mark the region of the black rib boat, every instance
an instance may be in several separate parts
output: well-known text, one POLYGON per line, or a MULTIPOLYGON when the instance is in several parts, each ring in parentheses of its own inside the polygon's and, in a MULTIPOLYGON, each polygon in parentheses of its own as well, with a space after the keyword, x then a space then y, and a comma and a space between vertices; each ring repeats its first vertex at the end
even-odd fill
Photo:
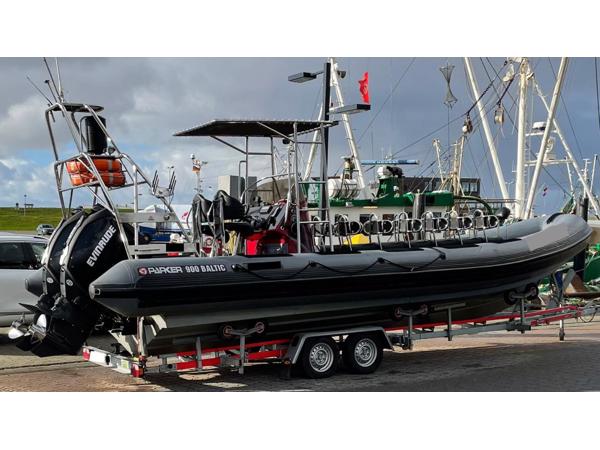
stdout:
MULTIPOLYGON (((291 337, 297 332, 368 324, 392 327, 405 325, 407 314, 418 312, 414 324, 443 321, 451 304, 453 320, 476 319, 502 310, 518 296, 536 295, 537 283, 583 250, 592 231, 578 216, 560 214, 500 225, 505 216, 482 215, 460 218, 454 216, 425 218, 413 204, 413 218, 399 214, 394 217, 389 233, 370 217, 363 230, 376 238, 378 244, 352 245, 344 231, 348 221, 316 220, 308 211, 328 212, 327 190, 322 190, 321 208, 310 208, 301 187, 314 181, 299 181, 297 166, 288 173, 287 198, 254 208, 219 191, 212 203, 198 194, 192 208, 192 232, 185 230, 162 192, 170 192, 170 188, 159 189, 157 175, 152 182, 125 153, 121 153, 107 131, 98 106, 59 102, 45 112, 50 131, 54 112, 70 121, 79 154, 61 159, 52 137, 57 173, 69 173, 72 186, 66 185, 66 177, 56 176, 64 219, 51 238, 40 270, 27 280, 27 289, 40 297, 36 305, 26 305, 34 314, 33 324, 15 323, 11 331, 19 347, 41 356, 77 352, 99 322, 110 325, 112 334, 130 353, 144 356, 192 348, 197 337, 207 344, 226 340, 234 329, 257 329, 260 337, 291 337), (130 214, 117 210, 111 197, 113 189, 133 189, 135 205, 140 187, 147 188, 164 203, 164 213, 144 213, 137 208, 130 214), (182 242, 156 243, 140 234, 139 223, 178 223, 182 242), (72 189, 95 189, 93 209, 71 211, 72 189), (206 250, 207 234, 213 244, 206 250), (74 115, 84 113, 81 123, 74 115), (427 233, 434 236, 431 241, 425 240, 427 233)), ((331 122, 297 121, 215 121, 190 132, 211 136, 260 136, 275 139, 298 146, 298 135, 335 125, 331 122)), ((321 173, 327 175, 326 158, 321 158, 321 173)))
POLYGON ((259 257, 234 256, 196 259, 190 258, 168 258, 121 261, 90 284, 88 293, 95 302, 121 316, 128 317, 151 316, 156 342, 191 335, 217 336, 219 326, 241 324, 259 320, 267 324, 266 332, 273 336, 299 329, 319 329, 342 324, 346 326, 367 323, 388 326, 399 325, 403 317, 395 312, 399 308, 411 310, 427 305, 429 313, 418 317, 416 323, 434 322, 443 317, 444 311, 435 307, 450 302, 464 304, 452 311, 456 320, 481 317, 505 309, 511 293, 522 293, 584 249, 591 230, 578 216, 558 214, 503 226, 486 238, 477 238, 459 245, 455 242, 439 242, 437 246, 418 246, 390 245, 382 250, 358 249, 351 253, 311 254, 259 257))
POLYGON ((526 293, 541 280, 584 249, 591 232, 585 221, 574 215, 558 214, 505 225, 460 243, 457 239, 408 246, 402 243, 392 243, 376 249, 366 246, 340 249, 331 253, 306 253, 264 256, 183 257, 125 259, 119 235, 113 232, 112 217, 108 211, 100 208, 88 216, 74 217, 62 226, 50 245, 48 263, 28 283, 29 290, 41 296, 35 312, 46 315, 47 332, 44 339, 33 346, 42 355, 77 351, 103 311, 125 323, 144 316, 147 326, 147 349, 150 353, 187 348, 194 343, 191 337, 201 336, 207 342, 223 340, 223 327, 244 328, 260 322, 266 326, 262 336, 288 336, 299 330, 313 330, 367 324, 390 327, 403 325, 406 319, 402 312, 426 308, 426 313, 415 317, 415 324, 444 320, 446 312, 442 306, 452 302, 454 320, 478 318, 506 309, 513 294, 526 293), (59 259, 64 243, 60 236, 72 234, 75 230, 60 264, 59 259), (55 305, 52 291, 60 286, 65 294, 55 305), (95 257, 93 267, 89 267, 90 257, 95 257))

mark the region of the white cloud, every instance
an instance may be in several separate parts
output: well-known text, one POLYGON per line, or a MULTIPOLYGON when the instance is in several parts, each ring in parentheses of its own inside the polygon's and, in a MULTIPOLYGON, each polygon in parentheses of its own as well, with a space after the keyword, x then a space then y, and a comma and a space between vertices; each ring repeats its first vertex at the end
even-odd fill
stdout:
POLYGON ((43 118, 43 103, 38 96, 31 96, 20 102, 10 105, 6 110, 4 114, 0 115, 0 156, 14 153, 16 148, 24 146, 32 145, 36 146, 40 144, 40 134, 38 130, 43 127, 44 123, 43 118))
MULTIPOLYGON (((62 62, 62 74, 68 100, 104 105, 109 130, 122 150, 130 154, 151 174, 158 168, 166 182, 166 166, 175 164, 179 181, 176 201, 183 202, 192 197, 195 180, 190 168, 189 156, 192 152, 208 162, 205 173, 206 184, 216 186, 217 175, 237 173, 240 154, 205 138, 174 138, 171 133, 217 118, 312 118, 316 113, 315 106, 320 100, 318 82, 297 85, 287 82, 287 75, 305 70, 317 70, 323 62, 321 58, 152 58, 64 58, 62 62)), ((343 81, 346 100, 351 103, 359 100, 356 81, 366 69, 370 72, 373 109, 370 113, 355 115, 352 120, 357 136, 365 135, 359 145, 365 158, 377 157, 383 152, 398 150, 447 122, 446 109, 442 103, 446 87, 437 68, 446 63, 446 58, 418 59, 384 107, 379 111, 409 62, 408 58, 344 58, 339 61, 348 74, 343 81), (379 114, 371 127, 366 127, 379 114)), ((0 204, 9 204, 22 200, 24 190, 39 203, 57 205, 57 197, 49 158, 51 150, 43 114, 45 107, 44 101, 25 80, 26 74, 39 84, 43 76, 40 59, 0 59, 0 171, 3 193, 0 204), (24 158, 36 149, 47 152, 44 158, 24 158)), ((583 155, 589 158, 595 149, 598 133, 593 87, 593 61, 582 59, 569 75, 572 81, 562 95, 569 107, 583 155)), ((464 176, 481 176, 489 186, 493 178, 484 144, 477 132, 470 139, 469 155, 465 156, 464 176)), ((452 118, 464 113, 470 104, 460 59, 450 58, 457 68, 454 74, 453 91, 460 100, 451 112, 452 118)), ((507 124, 499 150, 506 178, 510 179, 515 152, 514 139, 507 124)), ((432 160, 431 138, 438 137, 446 144, 448 130, 443 128, 436 135, 425 139, 401 154, 427 161, 432 160)), ((332 172, 340 163, 339 157, 347 151, 343 130, 338 126, 331 134, 330 164, 332 172)), ((541 59, 535 74, 544 80, 540 83, 550 92, 553 77, 545 59, 541 59)), ((57 116, 57 142, 64 147, 72 140, 57 116)), ((572 148, 579 154, 562 109, 558 116, 572 148)), ((251 173, 259 167, 259 174, 266 174, 265 162, 258 158, 251 163, 251 173)), ((449 128, 451 141, 459 135, 462 122, 458 121, 449 128)), ((482 89, 488 80, 479 62, 475 60, 482 89)), ((426 164, 416 167, 407 167, 407 174, 421 173, 426 164)), ((501 59, 492 59, 495 66, 501 67, 501 59)), ((507 110, 511 101, 508 95, 505 99, 507 110)), ((535 121, 539 117, 541 110, 535 109, 535 121)))

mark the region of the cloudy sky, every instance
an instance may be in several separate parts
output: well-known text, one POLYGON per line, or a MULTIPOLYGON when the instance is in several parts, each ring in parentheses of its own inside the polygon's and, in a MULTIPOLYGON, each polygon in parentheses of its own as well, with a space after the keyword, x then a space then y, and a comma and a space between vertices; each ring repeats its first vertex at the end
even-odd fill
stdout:
MULTIPOLYGON (((206 188, 215 187, 218 174, 237 174, 238 153, 206 138, 174 138, 173 133, 216 118, 316 118, 321 92, 319 82, 296 84, 287 81, 288 74, 321 69, 324 58, 65 58, 60 61, 66 100, 103 105, 109 128, 122 151, 129 152, 150 174, 156 169, 166 179, 167 166, 174 165, 178 178, 176 202, 188 203, 193 195, 194 179, 188 158, 191 153, 208 162, 204 175, 206 188)), ((450 112, 451 120, 464 114, 472 104, 461 58, 339 58, 340 67, 348 72, 342 83, 347 103, 360 101, 358 82, 364 72, 369 71, 372 111, 351 117, 363 158, 380 157, 391 152, 403 157, 420 159, 421 166, 407 167, 406 174, 434 175, 432 140, 437 137, 445 147, 461 135, 462 118, 454 121, 447 130, 448 111, 444 103, 447 87, 438 68, 448 62, 456 66, 452 80, 452 90, 458 101, 450 112)), ((45 101, 27 81, 26 76, 43 86, 46 76, 41 58, 0 58, 0 174, 3 190, 0 206, 8 206, 22 201, 24 193, 36 205, 58 205, 51 171, 52 155, 44 118, 45 101)), ((558 114, 560 124, 574 153, 580 159, 591 158, 598 150, 599 132, 594 58, 572 58, 558 114)), ((480 130, 476 128, 465 149, 463 176, 477 176, 484 179, 484 194, 490 197, 498 196, 499 192, 480 130)), ((505 177, 512 191, 516 132, 511 121, 516 117, 515 84, 503 100, 507 117, 502 127, 490 122, 496 136, 505 177)), ((549 186, 550 194, 537 200, 538 207, 546 208, 562 201, 567 184, 566 170, 556 167, 542 177, 542 185, 549 186)), ((557 58, 532 58, 536 77, 549 97, 559 63, 557 58)), ((472 58, 481 88, 502 69, 503 58, 472 58)), ((342 127, 338 127, 331 136, 332 173, 347 150, 342 127)), ((534 101, 530 113, 531 121, 544 120, 545 114, 539 101, 534 101)), ((59 142, 66 155, 72 148, 67 135, 60 131, 59 142)), ((492 112, 497 94, 493 87, 484 99, 492 112)), ((251 168, 264 175, 264 160, 251 160, 251 168)), ((535 151, 540 141, 531 141, 535 151)), ((267 143, 256 142, 256 150, 267 143)))

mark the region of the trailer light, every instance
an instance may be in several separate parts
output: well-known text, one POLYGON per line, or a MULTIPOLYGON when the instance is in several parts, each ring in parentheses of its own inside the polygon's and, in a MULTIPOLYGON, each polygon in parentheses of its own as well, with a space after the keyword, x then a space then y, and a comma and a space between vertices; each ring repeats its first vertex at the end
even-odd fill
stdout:
POLYGON ((144 373, 144 367, 136 363, 133 363, 131 367, 131 375, 134 377, 139 378, 143 377, 144 373))
POLYGON ((179 252, 167 252, 167 256, 170 257, 174 257, 181 256, 181 253, 179 252))
POLYGON ((90 359, 90 353, 89 349, 84 348, 82 351, 82 355, 84 360, 87 361, 91 360, 90 359))

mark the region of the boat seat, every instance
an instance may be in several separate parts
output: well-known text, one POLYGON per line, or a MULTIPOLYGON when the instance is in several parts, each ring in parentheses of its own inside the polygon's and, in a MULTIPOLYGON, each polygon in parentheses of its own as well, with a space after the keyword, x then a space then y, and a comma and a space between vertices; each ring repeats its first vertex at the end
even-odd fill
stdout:
POLYGON ((225 191, 219 190, 215 195, 213 202, 213 210, 216 210, 217 205, 222 204, 223 217, 220 218, 223 220, 241 220, 245 219, 245 207, 240 201, 226 193, 225 191))
POLYGON ((192 204, 193 209, 198 211, 200 216, 200 222, 211 222, 213 219, 213 212, 212 210, 213 202, 207 199, 201 194, 197 194, 194 198, 192 204))

